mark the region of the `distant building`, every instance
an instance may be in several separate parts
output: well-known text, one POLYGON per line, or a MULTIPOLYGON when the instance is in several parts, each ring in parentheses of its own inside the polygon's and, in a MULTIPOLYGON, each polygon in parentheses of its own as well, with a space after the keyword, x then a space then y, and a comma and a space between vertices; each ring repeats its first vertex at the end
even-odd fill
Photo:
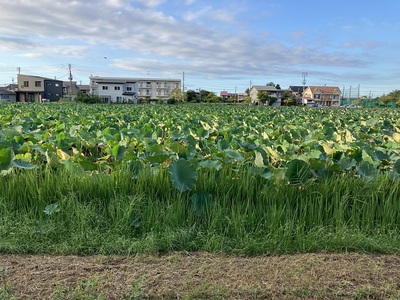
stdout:
POLYGON ((169 79, 147 78, 132 78, 110 77, 104 77, 92 76, 90 79, 90 93, 100 96, 105 102, 131 102, 138 103, 139 99, 143 99, 147 98, 152 99, 169 100, 172 91, 176 88, 181 89, 181 79, 169 79))
POLYGON ((247 93, 238 93, 237 96, 237 102, 244 102, 246 97, 247 97, 247 93))
POLYGON ((336 107, 340 106, 341 91, 338 87, 334 86, 310 86, 304 91, 303 95, 304 103, 302 104, 307 105, 336 106, 336 107))
POLYGON ((58 101, 63 95, 63 82, 58 80, 37 76, 18 74, 18 86, 15 91, 17 95, 16 96, 17 101, 22 102, 51 102, 58 101))
POLYGON ((269 96, 273 97, 277 99, 272 105, 273 106, 281 106, 282 101, 282 97, 283 97, 286 90, 278 89, 274 86, 252 86, 250 90, 251 103, 256 105, 260 105, 258 97, 258 92, 260 91, 264 91, 269 93, 269 96))
POLYGON ((79 84, 78 85, 76 81, 72 81, 72 90, 71 87, 71 82, 69 81, 64 81, 63 84, 63 98, 67 98, 71 97, 73 99, 75 98, 78 92, 78 91, 83 93, 84 94, 89 94, 90 90, 90 85, 85 85, 79 84))
POLYGON ((221 91, 220 94, 221 100, 224 101, 230 101, 234 102, 238 100, 238 94, 236 93, 231 93, 227 91, 221 91))
POLYGON ((303 104, 303 100, 302 95, 304 91, 309 87, 307 86, 289 86, 288 91, 290 91, 293 95, 296 102, 296 105, 301 105, 303 104))
POLYGON ((0 101, 3 102, 16 102, 16 93, 12 90, 6 87, 0 87, 0 101))

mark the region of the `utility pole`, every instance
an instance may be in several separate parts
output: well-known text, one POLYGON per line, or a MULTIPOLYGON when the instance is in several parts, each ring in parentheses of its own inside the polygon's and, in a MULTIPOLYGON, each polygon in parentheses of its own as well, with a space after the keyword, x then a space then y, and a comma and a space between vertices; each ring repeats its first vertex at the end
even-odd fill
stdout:
POLYGON ((237 91, 237 86, 235 86, 235 95, 234 102, 237 102, 238 98, 237 91))
POLYGON ((303 79, 302 84, 303 84, 302 99, 302 104, 305 104, 304 98, 304 94, 306 82, 306 78, 308 75, 308 73, 307 72, 303 72, 302 75, 303 79))
POLYGON ((71 68, 71 64, 68 64, 69 72, 69 78, 68 78, 70 82, 69 97, 71 102, 72 100, 72 82, 73 78, 71 68))
POLYGON ((201 102, 201 89, 199 86, 199 102, 201 102))
POLYGON ((185 72, 183 72, 183 80, 182 91, 184 94, 185 86, 185 72))

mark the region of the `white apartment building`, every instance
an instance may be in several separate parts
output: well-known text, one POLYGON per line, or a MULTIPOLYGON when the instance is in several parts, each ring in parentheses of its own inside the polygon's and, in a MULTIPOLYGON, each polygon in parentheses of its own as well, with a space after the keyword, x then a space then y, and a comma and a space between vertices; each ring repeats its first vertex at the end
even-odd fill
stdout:
POLYGON ((181 88, 181 80, 179 79, 140 78, 129 78, 103 77, 94 76, 90 78, 90 93, 100 96, 105 102, 113 103, 122 102, 120 103, 129 102, 138 103, 138 99, 146 99, 144 98, 166 100, 170 98, 171 92, 176 88, 181 88))

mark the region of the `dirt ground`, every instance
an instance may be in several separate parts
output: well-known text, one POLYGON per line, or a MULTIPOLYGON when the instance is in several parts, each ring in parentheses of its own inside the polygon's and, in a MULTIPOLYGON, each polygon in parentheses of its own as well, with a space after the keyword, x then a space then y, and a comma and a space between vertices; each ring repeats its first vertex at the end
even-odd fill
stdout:
POLYGON ((0 299, 400 299, 400 256, 358 254, 354 253, 338 254, 310 254, 248 257, 201 253, 173 253, 165 255, 145 255, 124 257, 118 256, 93 256, 87 257, 38 255, 32 256, 10 255, 0 255, 0 299))

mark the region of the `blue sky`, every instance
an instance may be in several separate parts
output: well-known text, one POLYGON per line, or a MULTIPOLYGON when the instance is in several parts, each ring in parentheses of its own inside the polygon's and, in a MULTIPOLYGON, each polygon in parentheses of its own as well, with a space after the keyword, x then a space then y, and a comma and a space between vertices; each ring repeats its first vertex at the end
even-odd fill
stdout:
POLYGON ((242 92, 251 85, 264 85, 269 82, 279 83, 283 89, 291 85, 302 85, 302 73, 307 72, 307 85, 334 85, 357 93, 360 84, 360 95, 380 95, 400 88, 400 0, 369 1, 353 0, 318 1, 314 0, 297 1, 293 0, 217 0, 52 0, 0 0, 0 87, 17 80, 18 66, 22 73, 68 80, 68 64, 72 65, 73 79, 86 84, 89 76, 182 78, 185 71, 185 88, 194 90, 199 88, 217 92, 224 90, 242 92))

